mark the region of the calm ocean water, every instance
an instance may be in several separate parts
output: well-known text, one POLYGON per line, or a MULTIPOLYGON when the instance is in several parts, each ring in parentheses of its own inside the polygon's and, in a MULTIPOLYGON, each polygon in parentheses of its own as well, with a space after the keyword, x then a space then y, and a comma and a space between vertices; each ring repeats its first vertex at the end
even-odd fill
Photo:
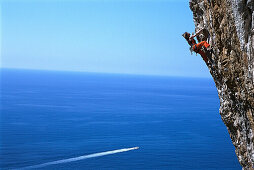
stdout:
POLYGON ((140 149, 62 164, 57 164, 38 169, 76 169, 101 170, 108 169, 113 170, 158 169, 203 169, 241 169, 234 152, 234 148, 226 129, 219 115, 219 101, 214 83, 209 79, 144 76, 84 73, 3 69, 1 73, 1 108, 0 169, 10 169, 23 167, 95 153, 138 146, 140 149))

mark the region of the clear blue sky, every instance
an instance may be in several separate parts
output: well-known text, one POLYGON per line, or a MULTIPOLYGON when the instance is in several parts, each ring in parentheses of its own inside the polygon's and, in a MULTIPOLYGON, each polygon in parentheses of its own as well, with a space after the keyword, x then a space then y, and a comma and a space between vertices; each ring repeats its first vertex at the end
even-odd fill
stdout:
POLYGON ((181 34, 186 31, 193 32, 194 26, 192 14, 189 8, 189 4, 188 0, 121 0, 69 1, 49 1, 8 0, 1 2, 2 40, 2 60, 1 67, 6 68, 20 68, 54 70, 64 70, 98 72, 142 74, 163 75, 201 77, 209 77, 208 70, 200 56, 190 55, 188 43, 182 38, 181 34))

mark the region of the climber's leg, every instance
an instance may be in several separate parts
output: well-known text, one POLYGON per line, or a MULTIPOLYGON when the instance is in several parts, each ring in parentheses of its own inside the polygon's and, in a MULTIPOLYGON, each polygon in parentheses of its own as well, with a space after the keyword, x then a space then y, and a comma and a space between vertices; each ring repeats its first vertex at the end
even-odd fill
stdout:
POLYGON ((203 46, 207 48, 211 45, 209 44, 205 41, 201 41, 200 43, 196 44, 196 47, 200 50, 202 47, 203 46))
POLYGON ((208 59, 206 55, 203 51, 199 50, 199 52, 198 52, 206 63, 208 62, 208 59))
POLYGON ((200 42, 204 44, 202 45, 205 46, 207 48, 211 45, 205 41, 200 42))

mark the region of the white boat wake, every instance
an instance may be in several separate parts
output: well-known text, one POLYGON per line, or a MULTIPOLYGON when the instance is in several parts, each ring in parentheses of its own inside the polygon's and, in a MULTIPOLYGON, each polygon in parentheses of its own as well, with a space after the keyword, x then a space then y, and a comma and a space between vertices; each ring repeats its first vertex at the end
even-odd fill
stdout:
POLYGON ((20 170, 31 169, 40 168, 52 165, 67 163, 77 161, 91 158, 104 156, 118 153, 125 152, 133 150, 139 149, 139 147, 134 147, 130 148, 125 148, 116 150, 108 151, 97 153, 86 155, 81 156, 72 158, 65 159, 49 162, 41 164, 29 166, 21 168, 13 169, 14 170, 20 170))

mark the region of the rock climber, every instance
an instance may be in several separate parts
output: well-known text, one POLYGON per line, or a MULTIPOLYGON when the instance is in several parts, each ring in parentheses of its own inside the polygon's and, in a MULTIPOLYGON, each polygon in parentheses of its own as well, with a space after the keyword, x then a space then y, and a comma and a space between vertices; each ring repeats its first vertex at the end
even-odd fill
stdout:
POLYGON ((210 47, 210 43, 209 45, 206 41, 201 41, 201 42, 197 44, 194 38, 195 37, 200 34, 203 29, 200 30, 195 34, 191 36, 190 37, 190 33, 186 32, 183 34, 182 35, 187 41, 190 46, 191 46, 190 50, 200 54, 205 62, 207 63, 208 62, 208 58, 205 53, 206 50, 212 50, 212 49, 208 47, 210 47), (203 48, 204 47, 206 48, 203 48))

